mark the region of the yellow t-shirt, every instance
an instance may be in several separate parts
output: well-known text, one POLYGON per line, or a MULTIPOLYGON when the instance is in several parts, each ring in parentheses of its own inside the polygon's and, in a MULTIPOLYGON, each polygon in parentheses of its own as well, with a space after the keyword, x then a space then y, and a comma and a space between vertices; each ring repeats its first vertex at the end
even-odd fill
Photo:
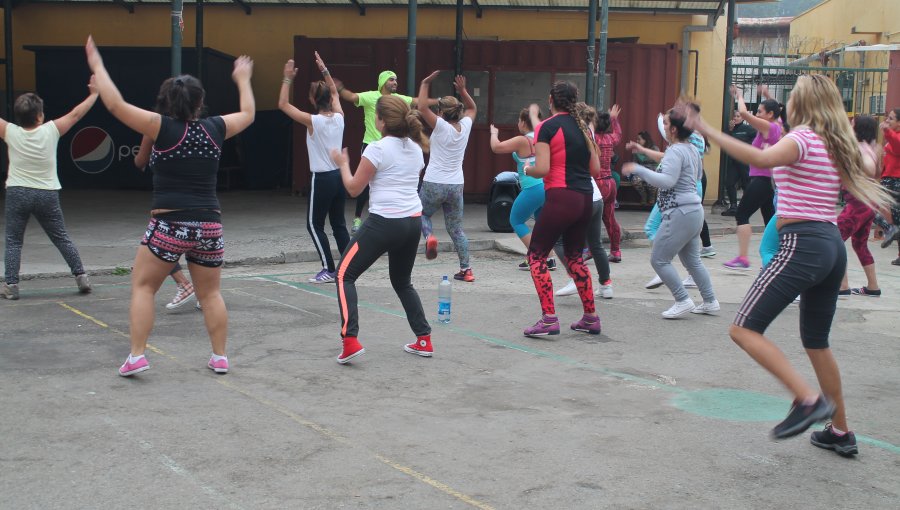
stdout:
POLYGON ((15 186, 49 190, 57 190, 62 189, 57 174, 57 147, 60 136, 59 132, 53 121, 48 121, 33 130, 27 130, 10 122, 7 126, 5 140, 8 146, 9 164, 9 169, 6 187, 15 186))

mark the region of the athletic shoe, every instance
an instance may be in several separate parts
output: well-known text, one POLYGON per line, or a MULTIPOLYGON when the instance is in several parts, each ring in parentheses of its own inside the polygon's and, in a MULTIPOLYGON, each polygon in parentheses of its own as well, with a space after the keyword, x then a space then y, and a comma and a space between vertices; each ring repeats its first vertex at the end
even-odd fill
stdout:
POLYGON ((361 218, 354 218, 351 229, 351 233, 355 233, 360 229, 362 225, 362 221, 361 218))
POLYGON ((676 301, 674 305, 662 313, 663 318, 668 319, 675 319, 683 316, 691 312, 695 308, 695 304, 692 299, 688 298, 682 301, 676 301))
POLYGON ((171 310, 177 309, 197 298, 192 284, 185 286, 179 284, 177 287, 177 291, 171 302, 166 305, 166 309, 171 310))
POLYGON ((215 372, 224 374, 228 372, 229 366, 227 358, 223 358, 216 361, 212 356, 211 357, 208 363, 208 367, 215 372))
POLYGON ((150 367, 148 362, 145 356, 143 356, 133 363, 130 362, 130 355, 118 370, 119 375, 125 377, 129 376, 148 370, 150 367))
POLYGON ((92 287, 89 281, 87 274, 84 273, 76 276, 76 284, 81 294, 86 294, 92 292, 92 287))
POLYGON ((532 326, 524 330, 523 335, 531 337, 535 337, 551 335, 558 335, 560 332, 559 317, 548 317, 544 314, 541 319, 532 326))
POLYGON ((850 289, 851 294, 854 295, 864 296, 871 297, 880 297, 882 293, 880 289, 876 290, 870 290, 863 286, 864 287, 850 289))
POLYGON ((749 270, 750 268, 749 260, 746 257, 738 256, 733 259, 722 264, 727 268, 731 269, 743 271, 749 270))
POLYGON ((335 272, 329 272, 326 267, 321 270, 313 277, 308 279, 308 282, 317 284, 330 283, 335 281, 335 272))
MULTIPOLYGON (((557 270, 558 266, 555 258, 548 258, 547 262, 548 270, 553 271, 557 270)), ((530 271, 530 266, 529 269, 530 271)))
POLYGON ((811 444, 824 449, 832 450, 842 456, 849 457, 858 454, 858 449, 856 441, 855 434, 851 431, 839 436, 833 432, 833 425, 829 422, 823 431, 817 431, 812 433, 810 439, 811 444))
POLYGON ((429 235, 426 240, 426 244, 425 253, 426 259, 431 260, 436 258, 437 256, 438 241, 434 235, 429 235))
POLYGON ((685 288, 698 288, 698 287, 693 278, 691 275, 689 275, 684 279, 682 283, 685 288))
POLYGON ((614 251, 610 251, 608 258, 609 262, 616 263, 621 262, 622 259, 620 250, 616 250, 614 251))
POLYGON ((898 258, 892 261, 891 264, 896 266, 900 266, 900 256, 898 256, 898 258))
POLYGON ((530 271, 530 266, 527 260, 524 261, 518 265, 518 269, 521 270, 526 271, 530 271))
POLYGON ((618 200, 615 200, 614 203, 614 209, 619 209, 620 205, 618 200))
POLYGON ((702 247, 701 249, 700 256, 702 257, 709 258, 714 257, 717 253, 714 247, 712 246, 708 246, 706 247, 702 247))
POLYGON ((404 349, 406 352, 425 357, 431 357, 433 354, 433 348, 431 342, 430 335, 425 335, 417 338, 415 342, 405 345, 404 349))
POLYGON ((592 317, 588 315, 583 315, 582 319, 570 325, 570 328, 575 331, 585 332, 589 334, 596 335, 601 332, 601 322, 599 317, 592 317))
POLYGON ((574 280, 570 279, 566 285, 555 293, 556 296, 566 296, 573 295, 577 293, 577 288, 575 284, 574 280))
POLYGON ((705 301, 691 310, 691 313, 697 314, 701 314, 714 315, 719 312, 721 308, 719 302, 715 299, 709 303, 705 301))
POLYGON ((357 337, 345 337, 343 340, 343 349, 341 355, 336 359, 339 364, 344 364, 348 363, 353 359, 365 353, 365 350, 359 342, 357 337))
POLYGON ((601 283, 599 287, 598 293, 602 298, 607 299, 613 299, 613 289, 611 279, 601 283))
POLYGON ((460 270, 458 273, 454 274, 454 279, 457 280, 467 282, 474 282, 475 280, 472 269, 468 268, 469 269, 460 270))
POLYGON ((886 248, 896 240, 900 237, 900 228, 894 225, 889 225, 888 230, 884 231, 884 237, 881 244, 881 248, 886 248))
POLYGON ((19 300, 19 291, 18 284, 9 284, 3 283, 2 287, 0 287, 0 296, 6 299, 11 300, 19 300))
POLYGON ((737 206, 730 206, 730 207, 723 211, 722 211, 721 215, 724 216, 735 216, 737 211, 737 206))
POLYGON ((845 289, 839 290, 838 294, 838 298, 846 298, 852 295, 852 290, 848 288, 849 289, 845 289))
POLYGON ((835 411, 835 407, 833 403, 821 394, 813 404, 804 404, 795 400, 787 417, 780 423, 773 428, 771 432, 773 439, 783 439, 795 436, 803 432, 816 422, 831 418, 835 411))
POLYGON ((654 289, 659 287, 663 285, 663 281, 661 279, 658 275, 655 275, 654 278, 649 281, 645 284, 645 288, 648 289, 654 289))

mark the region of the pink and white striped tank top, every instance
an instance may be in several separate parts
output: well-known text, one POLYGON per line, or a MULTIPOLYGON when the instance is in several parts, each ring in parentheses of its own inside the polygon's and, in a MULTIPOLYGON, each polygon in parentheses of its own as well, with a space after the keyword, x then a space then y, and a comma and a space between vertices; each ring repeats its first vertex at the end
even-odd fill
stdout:
POLYGON ((810 128, 800 127, 785 136, 797 143, 800 153, 798 161, 791 165, 774 169, 773 175, 778 191, 777 213, 778 218, 788 218, 827 222, 837 224, 836 206, 841 188, 841 181, 837 170, 828 155, 824 142, 810 128))

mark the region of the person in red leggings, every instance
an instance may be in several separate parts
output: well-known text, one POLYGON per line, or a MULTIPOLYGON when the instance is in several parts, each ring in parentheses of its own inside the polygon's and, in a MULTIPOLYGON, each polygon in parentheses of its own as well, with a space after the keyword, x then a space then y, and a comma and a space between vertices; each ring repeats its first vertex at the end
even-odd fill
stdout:
POLYGON ((595 122, 596 131, 594 136, 599 151, 600 173, 596 180, 601 193, 604 204, 603 214, 602 218, 610 239, 610 249, 609 262, 621 262, 620 242, 621 238, 621 229, 614 215, 617 192, 617 186, 612 174, 611 163, 614 153, 614 149, 622 140, 622 132, 618 117, 621 112, 619 105, 613 105, 608 113, 598 115, 595 122))
POLYGON ((582 302, 584 314, 581 320, 570 325, 571 329, 599 335, 601 328, 600 320, 596 313, 590 272, 584 262, 582 253, 592 212, 592 176, 599 175, 600 164, 594 138, 585 123, 575 112, 578 92, 576 86, 569 82, 555 82, 550 91, 549 102, 552 115, 535 128, 535 163, 522 168, 525 175, 544 179, 545 201, 541 214, 535 224, 527 255, 531 273, 544 315, 534 325, 524 330, 524 334, 531 337, 560 334, 559 318, 555 314, 553 286, 547 265, 547 257, 558 238, 562 237, 565 256, 565 268, 575 283, 582 302))

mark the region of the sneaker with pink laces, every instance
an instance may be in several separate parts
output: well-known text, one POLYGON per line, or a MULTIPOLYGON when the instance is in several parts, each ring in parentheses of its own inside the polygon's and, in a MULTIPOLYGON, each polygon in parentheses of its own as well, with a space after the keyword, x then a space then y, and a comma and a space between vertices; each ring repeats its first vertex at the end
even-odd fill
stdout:
POLYGON ((196 297, 194 289, 192 284, 189 283, 185 285, 178 285, 176 293, 171 302, 165 305, 167 310, 175 310, 193 301, 196 297))
POLYGON ((596 335, 600 334, 601 330, 601 322, 599 317, 595 316, 590 316, 585 314, 580 320, 570 325, 570 328, 575 331, 585 332, 589 334, 596 335))
POLYGON ((337 359, 338 364, 344 364, 348 363, 353 359, 365 353, 365 350, 356 337, 345 337, 343 340, 343 349, 341 354, 337 359))
POLYGON ((549 317, 546 315, 542 315, 542 318, 532 326, 524 330, 523 334, 526 336, 533 337, 553 335, 558 335, 560 332, 559 317, 549 317))
POLYGON ((416 354, 425 357, 431 357, 433 354, 433 348, 431 342, 430 335, 417 337, 416 342, 404 345, 404 350, 409 353, 416 354))
POLYGON ((723 263, 723 266, 729 269, 743 271, 749 270, 750 266, 748 258, 742 256, 738 256, 733 259, 723 263))
POLYGON ((131 361, 131 357, 130 355, 118 370, 120 376, 126 377, 148 370, 150 367, 148 362, 145 356, 142 356, 133 362, 131 361))
POLYGON ((226 356, 218 360, 216 360, 212 355, 208 363, 208 367, 215 372, 223 374, 228 372, 229 368, 230 367, 226 356))

